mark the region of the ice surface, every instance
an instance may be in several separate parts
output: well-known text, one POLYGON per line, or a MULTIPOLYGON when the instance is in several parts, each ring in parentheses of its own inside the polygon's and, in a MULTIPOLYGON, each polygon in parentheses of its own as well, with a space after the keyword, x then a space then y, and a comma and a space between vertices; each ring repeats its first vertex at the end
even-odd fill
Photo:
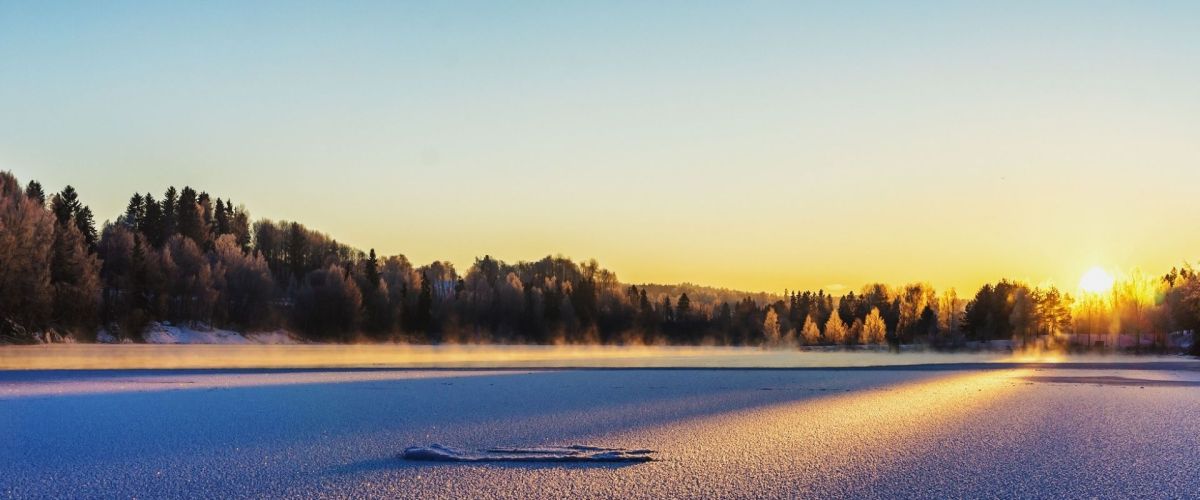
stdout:
POLYGON ((1196 362, 1187 367, 1150 362, 1138 369, 906 367, 886 369, 725 370, 534 370, 482 371, 348 370, 0 371, 0 492, 0 498, 883 498, 1194 498, 1200 489, 1200 446, 1196 446, 1196 415, 1200 414, 1200 390, 1190 386, 1033 382, 1025 377, 1119 377, 1148 380, 1200 380, 1196 362), (441 443, 476 451, 500 444, 587 443, 613 448, 652 448, 655 460, 625 467, 554 462, 516 464, 464 463, 442 466, 396 459, 403 445, 441 443))
POLYGON ((478 450, 470 450, 445 446, 437 444, 426 446, 407 447, 400 455, 402 459, 420 461, 465 462, 645 462, 652 461, 652 450, 642 449, 631 450, 622 448, 609 448, 581 445, 555 446, 547 446, 528 448, 490 448, 478 450))

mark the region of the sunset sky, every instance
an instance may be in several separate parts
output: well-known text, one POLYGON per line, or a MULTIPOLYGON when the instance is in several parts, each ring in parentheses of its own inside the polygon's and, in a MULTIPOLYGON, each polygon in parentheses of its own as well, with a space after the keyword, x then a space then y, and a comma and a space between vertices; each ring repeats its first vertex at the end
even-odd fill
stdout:
POLYGON ((578 259, 595 258, 625 281, 697 283, 765 291, 921 281, 969 292, 984 282, 1006 277, 1073 288, 1093 265, 1116 271, 1137 266, 1154 274, 1200 257, 1200 2, 825 2, 799 6, 793 2, 361 2, 22 2, 0 1, 0 168, 55 190, 72 183, 101 220, 116 218, 133 191, 161 193, 168 185, 189 185, 246 205, 253 217, 298 220, 356 247, 406 255, 418 263, 447 258, 462 270, 483 253, 514 262, 559 253, 578 259))

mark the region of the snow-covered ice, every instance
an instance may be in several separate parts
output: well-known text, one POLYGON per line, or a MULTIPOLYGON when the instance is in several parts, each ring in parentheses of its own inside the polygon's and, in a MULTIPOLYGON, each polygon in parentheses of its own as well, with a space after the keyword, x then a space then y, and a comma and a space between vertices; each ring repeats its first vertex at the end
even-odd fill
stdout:
POLYGON ((140 497, 403 498, 982 498, 1187 498, 1200 491, 1200 448, 1196 445, 1200 374, 1196 363, 1182 360, 1172 363, 1128 363, 1111 366, 983 365, 792 369, 424 370, 243 370, 0 371, 0 498, 140 497), (404 447, 431 443, 462 450, 513 449, 576 443, 655 452, 653 461, 636 463, 425 462, 397 459, 404 447))

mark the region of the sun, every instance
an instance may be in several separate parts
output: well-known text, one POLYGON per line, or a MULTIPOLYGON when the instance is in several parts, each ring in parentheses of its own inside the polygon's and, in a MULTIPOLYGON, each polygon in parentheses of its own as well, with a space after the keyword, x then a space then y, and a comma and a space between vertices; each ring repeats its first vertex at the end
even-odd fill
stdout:
POLYGON ((1115 279, 1110 274, 1100 267, 1093 267, 1084 274, 1081 279, 1079 285, 1083 291, 1091 293, 1101 293, 1106 292, 1112 288, 1115 279))

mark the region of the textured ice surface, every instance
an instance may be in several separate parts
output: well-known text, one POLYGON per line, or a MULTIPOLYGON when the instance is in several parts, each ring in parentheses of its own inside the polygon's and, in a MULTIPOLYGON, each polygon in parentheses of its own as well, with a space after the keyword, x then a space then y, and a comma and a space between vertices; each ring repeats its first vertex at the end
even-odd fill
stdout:
POLYGON ((608 448, 582 445, 503 448, 490 448, 478 450, 470 450, 445 446, 437 444, 426 446, 407 447, 399 456, 407 460, 454 462, 647 462, 652 460, 652 450, 642 449, 632 450, 621 448, 608 448))
POLYGON ((922 368, 786 370, 359 371, 60 371, 0 373, 0 498, 1002 498, 1194 498, 1200 489, 1200 446, 1196 445, 1196 415, 1200 415, 1200 390, 1193 386, 1057 383, 1063 377, 1198 381, 1200 372, 1192 367, 1124 369, 1036 368, 922 368), (502 445, 583 443, 655 451, 655 461, 634 464, 414 462, 395 458, 404 445, 442 443, 473 450, 502 445))

